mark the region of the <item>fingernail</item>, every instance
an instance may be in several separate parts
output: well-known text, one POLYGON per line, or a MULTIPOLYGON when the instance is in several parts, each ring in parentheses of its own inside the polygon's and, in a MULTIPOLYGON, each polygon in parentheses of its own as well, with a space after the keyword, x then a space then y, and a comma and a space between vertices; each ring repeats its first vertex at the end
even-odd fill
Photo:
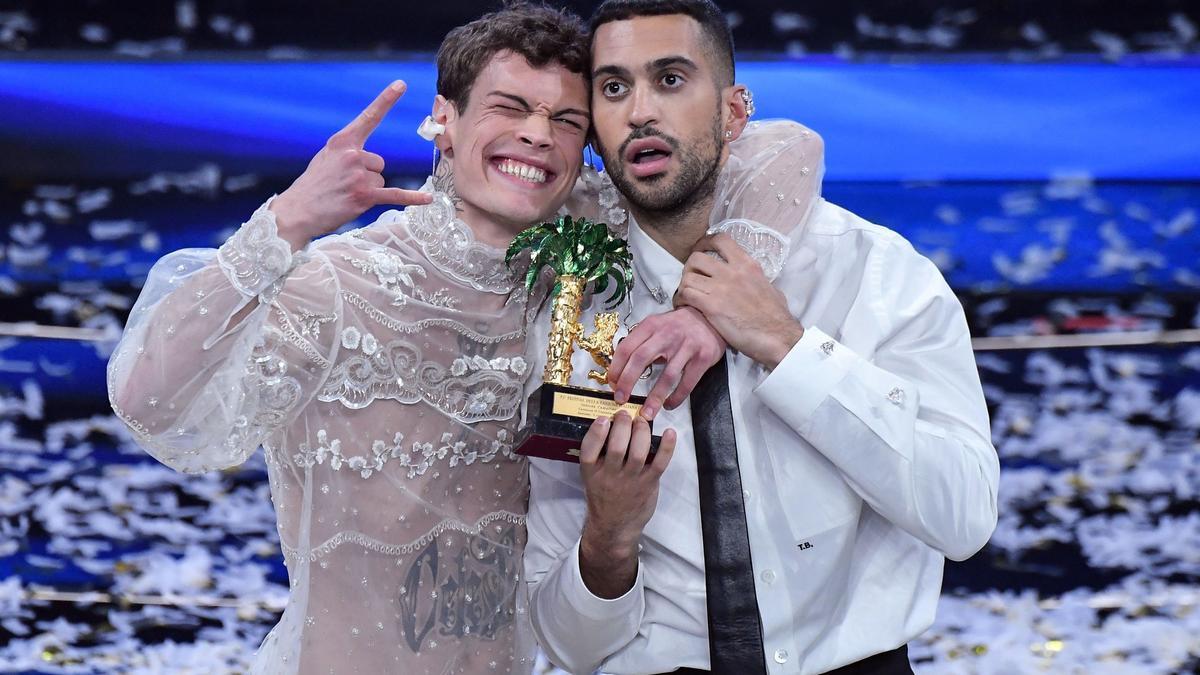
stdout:
POLYGON ((627 400, 627 394, 623 391, 617 390, 614 395, 615 400, 619 403, 625 403, 627 400))
POLYGON ((647 405, 642 408, 643 417, 648 421, 653 420, 658 410, 653 406, 647 405))

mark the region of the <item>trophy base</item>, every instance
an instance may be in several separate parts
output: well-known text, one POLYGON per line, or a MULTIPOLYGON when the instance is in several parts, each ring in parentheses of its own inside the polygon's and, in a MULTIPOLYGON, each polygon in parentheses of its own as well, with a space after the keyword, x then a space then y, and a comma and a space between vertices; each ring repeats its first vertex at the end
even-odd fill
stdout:
MULTIPOLYGON (((612 392, 580 387, 544 383, 530 395, 528 402, 527 423, 516 435, 514 446, 516 454, 560 461, 579 463, 581 442, 594 420, 602 416, 611 416, 623 408, 633 415, 637 415, 646 397, 631 396, 630 401, 622 406, 613 400, 612 392)), ((661 441, 661 436, 651 436, 650 457, 654 455, 661 441)))

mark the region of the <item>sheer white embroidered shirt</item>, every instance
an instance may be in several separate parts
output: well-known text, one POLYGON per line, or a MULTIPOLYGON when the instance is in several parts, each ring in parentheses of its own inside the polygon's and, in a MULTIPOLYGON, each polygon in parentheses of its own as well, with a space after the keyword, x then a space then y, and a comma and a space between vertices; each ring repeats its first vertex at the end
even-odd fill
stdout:
POLYGON ((238 465, 262 444, 291 590, 287 609, 256 655, 255 673, 500 673, 530 671, 530 646, 517 596, 527 494, 527 462, 512 452, 510 441, 525 379, 523 294, 514 294, 501 251, 477 243, 444 194, 436 194, 433 205, 388 212, 368 227, 321 239, 295 255, 278 235, 268 202, 218 250, 188 249, 169 254, 154 266, 108 369, 109 395, 114 407, 149 453, 178 471, 201 472, 238 465))

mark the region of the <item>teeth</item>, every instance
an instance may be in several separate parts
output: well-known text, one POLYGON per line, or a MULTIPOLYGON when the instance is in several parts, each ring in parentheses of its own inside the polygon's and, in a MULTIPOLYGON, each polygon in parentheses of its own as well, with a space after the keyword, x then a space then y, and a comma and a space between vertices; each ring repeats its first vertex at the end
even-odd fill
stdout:
POLYGON ((546 179, 546 172, 539 168, 535 167, 510 159, 505 159, 499 164, 498 169, 502 172, 522 179, 534 183, 544 183, 546 179))

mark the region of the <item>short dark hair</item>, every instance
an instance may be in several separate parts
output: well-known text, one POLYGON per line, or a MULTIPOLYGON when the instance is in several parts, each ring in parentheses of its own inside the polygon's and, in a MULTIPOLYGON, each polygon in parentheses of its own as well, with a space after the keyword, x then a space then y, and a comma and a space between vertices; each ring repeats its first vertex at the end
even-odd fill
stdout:
POLYGON ((437 55, 437 92, 460 108, 466 107, 470 92, 479 74, 497 52, 509 50, 524 57, 532 67, 539 68, 555 62, 573 73, 590 77, 590 56, 587 31, 581 18, 568 11, 523 1, 509 0, 503 8, 450 31, 440 45, 437 55))
POLYGON ((602 24, 643 16, 656 16, 678 14, 689 16, 698 22, 704 34, 708 37, 709 51, 722 86, 733 85, 735 76, 734 47, 732 33, 725 15, 711 0, 605 0, 595 11, 590 20, 591 38, 594 42, 596 31, 602 24))

